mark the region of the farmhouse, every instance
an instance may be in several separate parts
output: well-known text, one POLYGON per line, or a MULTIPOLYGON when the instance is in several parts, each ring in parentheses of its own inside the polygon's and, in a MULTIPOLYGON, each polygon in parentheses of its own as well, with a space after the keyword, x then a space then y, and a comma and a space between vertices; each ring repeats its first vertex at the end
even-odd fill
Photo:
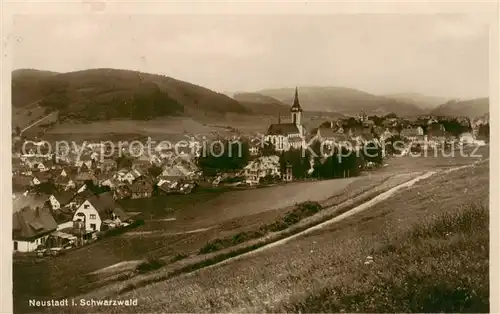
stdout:
POLYGON ((38 246, 43 245, 51 233, 57 229, 57 224, 47 207, 38 207, 34 209, 29 207, 25 207, 17 212, 13 213, 13 247, 14 251, 23 252, 31 252, 36 250, 38 246))
POLYGON ((73 221, 78 221, 82 223, 86 231, 99 231, 103 230, 103 222, 104 224, 109 221, 115 225, 125 222, 129 217, 123 210, 114 200, 112 195, 108 192, 97 195, 94 195, 83 202, 76 211, 73 217, 73 221))

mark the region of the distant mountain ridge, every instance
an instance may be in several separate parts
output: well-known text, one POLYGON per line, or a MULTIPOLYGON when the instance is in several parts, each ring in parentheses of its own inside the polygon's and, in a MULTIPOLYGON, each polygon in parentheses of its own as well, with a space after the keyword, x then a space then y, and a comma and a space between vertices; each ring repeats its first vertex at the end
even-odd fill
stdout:
POLYGON ((450 100, 448 98, 435 96, 431 96, 425 95, 418 93, 397 93, 393 94, 383 95, 384 97, 411 104, 413 104, 424 110, 431 110, 444 103, 450 100))
POLYGON ((257 114, 275 115, 280 114, 282 115, 289 114, 290 110, 290 106, 289 106, 274 98, 269 96, 258 93, 235 93, 233 98, 248 108, 248 109, 257 114))
MULTIPOLYGON (((382 115, 394 113, 400 116, 412 116, 422 114, 426 111, 413 104, 381 96, 377 96, 357 89, 343 87, 325 86, 298 86, 300 103, 304 110, 315 111, 337 112, 342 114, 351 115, 356 115, 363 111, 368 114, 377 115, 382 115)), ((272 97, 288 105, 292 104, 294 92, 294 88, 278 88, 276 89, 264 89, 256 92, 257 93, 272 97)))
POLYGON ((479 98, 468 100, 452 100, 445 103, 439 106, 430 112, 434 115, 453 116, 465 116, 470 118, 474 118, 484 116, 488 114, 489 116, 489 98, 485 97, 486 98, 479 98))

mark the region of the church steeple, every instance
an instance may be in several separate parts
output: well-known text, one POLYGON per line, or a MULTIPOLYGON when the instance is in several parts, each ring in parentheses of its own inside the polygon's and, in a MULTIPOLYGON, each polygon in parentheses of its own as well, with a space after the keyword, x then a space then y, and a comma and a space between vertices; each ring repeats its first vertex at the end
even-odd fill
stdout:
POLYGON ((292 107, 292 111, 302 111, 302 109, 299 102, 298 93, 298 89, 296 86, 295 92, 294 99, 292 107))
POLYGON ((291 112, 293 124, 300 126, 301 124, 301 117, 302 109, 299 102, 298 93, 298 88, 296 87, 295 91, 294 100, 293 104, 291 108, 291 112))

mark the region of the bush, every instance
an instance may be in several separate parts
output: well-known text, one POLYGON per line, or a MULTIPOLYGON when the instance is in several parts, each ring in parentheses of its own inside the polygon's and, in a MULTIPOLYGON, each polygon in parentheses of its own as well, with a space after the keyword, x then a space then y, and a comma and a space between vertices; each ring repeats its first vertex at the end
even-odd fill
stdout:
POLYGON ((146 261, 140 264, 136 267, 136 271, 140 272, 138 273, 143 273, 158 269, 164 266, 166 264, 162 260, 150 258, 149 257, 146 261))
POLYGON ((171 262, 175 262, 183 259, 188 257, 188 255, 180 253, 177 253, 171 260, 171 262))

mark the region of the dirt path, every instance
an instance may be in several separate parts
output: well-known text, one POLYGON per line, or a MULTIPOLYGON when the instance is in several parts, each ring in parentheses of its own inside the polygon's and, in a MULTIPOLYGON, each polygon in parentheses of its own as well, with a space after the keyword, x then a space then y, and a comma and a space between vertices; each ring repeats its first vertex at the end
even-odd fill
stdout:
POLYGON ((318 230, 356 214, 369 208, 376 204, 381 202, 387 199, 403 188, 409 188, 419 181, 430 177, 435 174, 440 174, 447 173, 470 167, 474 167, 478 164, 489 161, 489 157, 481 160, 476 161, 471 164, 456 167, 441 171, 430 171, 413 179, 398 185, 378 195, 372 199, 338 216, 300 232, 283 239, 270 243, 252 251, 227 259, 218 263, 198 270, 192 273, 196 273, 203 270, 203 269, 220 266, 231 262, 257 254, 261 252, 286 243, 294 239, 318 230))
POLYGON ((53 112, 40 119, 32 123, 21 130, 21 133, 25 132, 25 131, 34 126, 45 120, 49 117, 53 115, 55 113, 53 112))

